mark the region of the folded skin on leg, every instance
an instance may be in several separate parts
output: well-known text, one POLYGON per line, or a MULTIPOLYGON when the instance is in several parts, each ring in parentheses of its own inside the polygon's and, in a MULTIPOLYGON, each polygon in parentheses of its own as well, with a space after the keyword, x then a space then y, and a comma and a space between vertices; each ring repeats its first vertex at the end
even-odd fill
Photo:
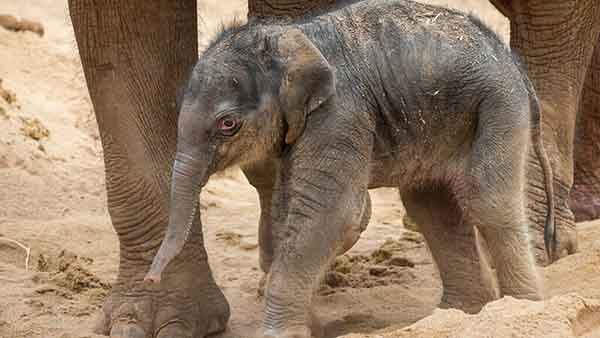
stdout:
POLYGON ((588 70, 579 106, 578 119, 574 149, 575 154, 573 191, 571 191, 569 203, 577 222, 594 220, 600 217, 600 91, 600 35, 595 46, 593 57, 588 70))
POLYGON ((531 131, 529 111, 518 102, 528 101, 519 96, 508 96, 499 91, 480 106, 482 117, 479 122, 478 137, 473 145, 473 150, 467 166, 466 183, 457 189, 457 200, 461 208, 465 213, 465 219, 470 226, 477 226, 489 249, 492 263, 496 270, 501 296, 509 295, 519 298, 538 300, 543 297, 541 281, 537 271, 530 241, 525 210, 526 157, 531 131), (499 114, 497 110, 503 110, 503 115, 499 114))
POLYGON ((487 303, 499 297, 495 284, 495 279, 490 268, 480 256, 478 250, 473 226, 467 223, 458 207, 454 197, 447 187, 437 185, 421 188, 417 191, 402 192, 402 199, 409 216, 417 222, 437 265, 442 280, 443 292, 440 307, 445 308, 458 308, 470 313, 476 313, 487 303))
MULTIPOLYGON (((577 117, 581 95, 586 76, 600 29, 600 2, 592 0, 539 1, 525 0, 500 1, 493 0, 493 2, 505 2, 509 7, 505 14, 509 15, 511 26, 510 48, 518 53, 526 66, 528 75, 533 83, 541 104, 542 112, 542 133, 546 150, 552 166, 555 182, 556 225, 558 244, 555 254, 556 258, 577 252, 577 235, 574 217, 569 206, 569 196, 574 180, 574 157, 577 162, 576 147, 580 146, 574 142, 576 133, 576 124, 584 121, 577 117), (561 27, 562 34, 556 34, 557 27, 561 27)), ((549 264, 544 258, 543 231, 545 212, 542 184, 538 158, 531 156, 527 160, 528 178, 526 190, 528 195, 528 216, 532 229, 531 233, 537 260, 542 264, 549 264)), ((586 159, 593 171, 592 159, 586 159)))
POLYGON ((297 187, 303 190, 301 197, 292 197, 287 222, 287 233, 282 234, 281 243, 268 275, 265 297, 266 297, 264 327, 266 337, 288 337, 303 338, 310 337, 311 317, 310 311, 313 294, 322 274, 329 268, 330 264, 344 244, 344 230, 346 221, 352 216, 347 215, 349 210, 360 209, 362 201, 362 195, 348 189, 334 198, 331 193, 327 194, 327 200, 319 198, 315 191, 310 191, 304 187, 297 187), (312 211, 316 209, 322 210, 317 214, 312 211))
POLYGON ((85 75, 98 123, 102 141, 106 174, 108 209, 120 243, 120 258, 118 276, 104 306, 97 332, 118 337, 152 337, 175 331, 184 336, 197 338, 223 330, 229 317, 228 304, 213 280, 203 243, 199 217, 195 218, 190 241, 181 254, 166 271, 160 285, 143 284, 142 280, 162 239, 168 216, 169 185, 176 141, 177 112, 175 106, 177 89, 184 84, 190 70, 197 58, 197 43, 196 0, 172 2, 154 0, 118 2, 102 0, 87 1, 69 1, 69 8, 85 75))
POLYGON ((368 200, 365 196, 367 189, 368 179, 365 167, 359 164, 368 161, 370 135, 366 129, 360 131, 361 135, 354 135, 352 140, 343 134, 344 126, 339 127, 340 132, 334 136, 329 132, 331 126, 315 117, 314 121, 309 121, 303 136, 295 145, 288 157, 284 159, 280 173, 282 182, 279 193, 285 195, 283 224, 277 224, 283 231, 277 231, 279 244, 267 281, 265 316, 263 327, 266 337, 284 337, 305 338, 310 337, 311 318, 310 310, 313 294, 322 273, 328 269, 331 261, 344 245, 345 228, 347 224, 359 224, 363 220, 368 200))

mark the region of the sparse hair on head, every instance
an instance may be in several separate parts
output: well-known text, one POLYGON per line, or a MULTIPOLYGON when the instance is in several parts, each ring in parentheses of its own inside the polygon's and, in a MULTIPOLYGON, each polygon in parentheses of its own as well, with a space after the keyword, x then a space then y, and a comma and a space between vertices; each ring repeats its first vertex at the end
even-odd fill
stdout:
POLYGON ((232 34, 238 31, 248 23, 242 18, 237 15, 227 21, 221 21, 218 26, 217 31, 214 36, 209 42, 209 46, 215 44, 226 35, 231 33, 232 34))

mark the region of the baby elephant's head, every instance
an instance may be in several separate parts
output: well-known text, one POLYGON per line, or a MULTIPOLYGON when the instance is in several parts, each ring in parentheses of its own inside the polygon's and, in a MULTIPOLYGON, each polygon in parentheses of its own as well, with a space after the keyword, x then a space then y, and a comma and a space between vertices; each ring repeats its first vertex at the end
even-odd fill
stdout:
POLYGON ((171 259, 179 253, 187 239, 197 206, 199 191, 211 174, 236 164, 242 164, 260 160, 277 152, 286 144, 293 144, 303 132, 308 114, 318 108, 335 94, 335 82, 334 71, 315 45, 298 28, 264 27, 237 27, 225 33, 205 51, 193 71, 182 98, 179 118, 177 151, 173 169, 169 224, 165 238, 146 278, 150 281, 159 281, 161 273, 171 259))

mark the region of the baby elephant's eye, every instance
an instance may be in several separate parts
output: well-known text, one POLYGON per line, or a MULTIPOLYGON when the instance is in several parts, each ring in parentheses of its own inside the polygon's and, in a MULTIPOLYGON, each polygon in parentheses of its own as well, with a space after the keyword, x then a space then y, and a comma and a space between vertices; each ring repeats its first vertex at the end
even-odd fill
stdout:
POLYGON ((235 134, 239 130, 240 124, 240 120, 235 117, 229 116, 225 116, 218 120, 217 125, 217 127, 223 135, 227 136, 231 136, 235 134))

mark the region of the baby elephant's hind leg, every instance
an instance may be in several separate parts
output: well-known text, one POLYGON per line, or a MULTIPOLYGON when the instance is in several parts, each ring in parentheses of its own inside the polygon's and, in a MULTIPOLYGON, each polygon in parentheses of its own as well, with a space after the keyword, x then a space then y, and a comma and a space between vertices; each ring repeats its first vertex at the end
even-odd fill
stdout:
POLYGON ((488 302, 497 298, 496 284, 488 264, 480 256, 473 227, 464 222, 462 214, 449 190, 444 187, 437 186, 423 189, 417 192, 402 192, 402 200, 409 216, 418 223, 430 249, 439 271, 443 286, 443 293, 440 307, 449 307, 458 308, 471 313, 476 313, 488 302))
POLYGON ((509 295, 515 297, 536 300, 542 299, 541 286, 529 242, 528 233, 523 213, 522 200, 519 196, 516 201, 509 198, 505 200, 499 199, 495 202, 491 202, 497 197, 490 196, 492 192, 479 197, 473 195, 469 208, 471 221, 477 225, 485 240, 489 249, 493 264, 496 269, 501 296, 509 295))
MULTIPOLYGON (((504 129, 501 123, 494 123, 494 128, 481 128, 480 135, 474 144, 473 153, 468 170, 466 187, 461 192, 458 200, 466 214, 468 222, 478 227, 488 246, 493 265, 496 269, 501 295, 508 295, 516 297, 537 300, 542 298, 541 286, 528 236, 524 203, 525 161, 529 136, 528 124, 523 122, 519 123, 519 117, 515 116, 504 124, 504 129)), ((510 114, 496 114, 497 117, 503 115, 509 120, 510 114)))
POLYGON ((515 297, 536 300, 542 299, 541 286, 530 245, 524 214, 522 192, 515 192, 511 193, 495 191, 484 189, 485 193, 471 194, 468 210, 469 214, 469 221, 476 225, 482 234, 489 249, 492 262, 496 270, 501 296, 509 295, 515 297))

